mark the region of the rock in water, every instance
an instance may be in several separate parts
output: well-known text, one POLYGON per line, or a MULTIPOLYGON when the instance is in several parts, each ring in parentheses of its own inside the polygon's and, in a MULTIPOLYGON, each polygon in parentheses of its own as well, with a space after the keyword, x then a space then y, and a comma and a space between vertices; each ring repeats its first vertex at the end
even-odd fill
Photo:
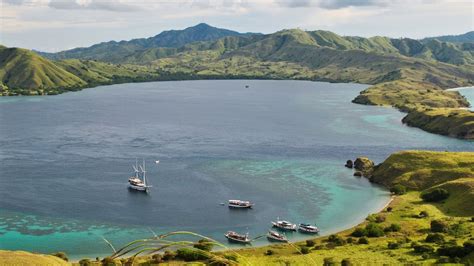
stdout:
POLYGON ((353 175, 359 177, 363 176, 362 175, 362 172, 358 171, 356 171, 356 173, 355 171, 353 175))
POLYGON ((346 165, 345 163, 345 167, 350 168, 352 169, 353 167, 353 161, 351 160, 347 160, 346 165))
POLYGON ((374 169, 374 162, 369 159, 366 157, 358 157, 354 162, 354 168, 362 173, 363 176, 367 177, 371 177, 372 173, 374 169))
POLYGON ((356 170, 363 171, 367 171, 371 170, 374 166, 374 162, 372 161, 366 157, 358 157, 354 162, 354 167, 356 170))

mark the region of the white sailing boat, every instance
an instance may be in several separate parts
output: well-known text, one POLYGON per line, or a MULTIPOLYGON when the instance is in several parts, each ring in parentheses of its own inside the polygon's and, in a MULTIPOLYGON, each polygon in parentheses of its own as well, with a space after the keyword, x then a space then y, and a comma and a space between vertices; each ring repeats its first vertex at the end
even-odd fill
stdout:
POLYGON ((135 190, 148 192, 148 189, 152 187, 152 186, 147 184, 145 163, 144 159, 142 165, 138 165, 138 161, 136 159, 136 164, 132 166, 134 170, 134 176, 130 177, 128 180, 128 187, 135 190))

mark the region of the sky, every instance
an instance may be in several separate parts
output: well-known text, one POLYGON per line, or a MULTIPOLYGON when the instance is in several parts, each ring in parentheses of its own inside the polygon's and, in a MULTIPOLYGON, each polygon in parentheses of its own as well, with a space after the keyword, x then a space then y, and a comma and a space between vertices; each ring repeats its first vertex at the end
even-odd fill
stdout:
POLYGON ((101 42, 113 40, 126 40, 153 36, 164 30, 185 28, 203 22, 216 27, 234 30, 241 32, 252 32, 271 33, 282 29, 297 28, 305 30, 329 30, 342 35, 361 36, 367 37, 378 36, 420 38, 424 37, 465 33, 474 29, 474 1, 470 0, 174 0, 51 0, 0 0, 0 44, 11 47, 20 47, 42 51, 53 52, 79 47, 85 47, 101 42))

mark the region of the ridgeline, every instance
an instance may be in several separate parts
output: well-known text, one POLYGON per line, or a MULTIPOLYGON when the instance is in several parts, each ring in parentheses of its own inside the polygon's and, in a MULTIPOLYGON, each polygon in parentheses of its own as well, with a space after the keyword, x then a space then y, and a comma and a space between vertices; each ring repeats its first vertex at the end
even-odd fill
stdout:
POLYGON ((374 85, 365 90, 353 100, 354 103, 393 106, 408 114, 403 121, 409 125, 418 127, 430 132, 465 139, 474 139, 474 112, 459 109, 468 107, 469 103, 458 92, 445 90, 450 88, 474 85, 474 46, 469 41, 472 35, 420 39, 393 39, 379 36, 370 38, 342 36, 326 31, 283 30, 272 34, 241 33, 212 27, 206 24, 200 24, 183 30, 167 31, 150 38, 127 41, 101 43, 85 48, 78 48, 53 54, 39 53, 53 61, 49 60, 33 52, 21 49, 0 47, 0 74, 2 95, 50 95, 98 85, 142 81, 201 79, 286 79, 340 82, 354 82, 374 85), (453 39, 457 42, 444 42, 453 39), (23 66, 19 69, 19 61, 23 66))

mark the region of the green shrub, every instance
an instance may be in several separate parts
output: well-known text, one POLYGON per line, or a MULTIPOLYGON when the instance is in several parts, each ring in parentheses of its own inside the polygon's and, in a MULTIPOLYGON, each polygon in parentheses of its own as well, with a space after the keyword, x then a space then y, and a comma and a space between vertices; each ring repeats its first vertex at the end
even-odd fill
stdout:
POLYGON ((449 228, 448 224, 445 222, 441 220, 432 220, 430 224, 430 230, 433 232, 447 232, 449 228))
POLYGON ((153 254, 152 257, 152 262, 155 263, 159 263, 163 261, 163 258, 161 254, 153 254))
POLYGON ((176 253, 168 250, 166 250, 163 255, 163 258, 161 258, 165 261, 173 260, 176 256, 176 253))
POLYGON ((183 248, 181 248, 176 251, 176 258, 182 259, 185 261, 191 261, 206 260, 212 257, 204 251, 199 249, 183 248))
POLYGON ((193 245, 194 248, 206 251, 211 251, 213 247, 214 244, 210 241, 206 239, 202 239, 198 241, 199 242, 193 245))
POLYGON ((413 246, 413 248, 416 254, 417 253, 430 253, 434 251, 434 248, 429 245, 428 245, 417 244, 413 246))
POLYGON ((401 230, 401 226, 398 224, 392 223, 392 224, 384 229, 385 232, 399 232, 401 230))
POLYGON ((82 266, 89 266, 91 265, 91 261, 88 259, 82 259, 79 261, 79 265, 82 266))
POLYGON ((306 246, 308 247, 312 247, 316 244, 314 240, 306 240, 306 246))
POLYGON ((466 249, 464 246, 452 245, 447 245, 440 247, 437 251, 438 255, 443 256, 447 256, 451 258, 458 257, 463 257, 470 253, 470 250, 466 249))
POLYGON ((384 231, 382 227, 379 225, 374 223, 370 223, 366 226, 367 236, 370 237, 380 237, 384 235, 384 231))
POLYGON ((440 233, 431 233, 429 234, 428 234, 425 240, 426 242, 433 243, 444 243, 445 241, 444 235, 440 233))
POLYGON ((350 259, 348 258, 344 258, 341 262, 341 266, 350 266, 354 264, 350 261, 350 259))
POLYGON ((310 249, 308 247, 304 246, 303 246, 300 251, 301 251, 302 254, 309 254, 310 253, 310 249))
POLYGON ((402 195, 406 193, 406 187, 402 185, 398 184, 390 188, 390 192, 397 195, 402 195))
POLYGON ((354 243, 354 239, 352 237, 348 237, 346 240, 346 242, 350 244, 354 243))
POLYGON ((464 241, 463 245, 466 250, 470 252, 474 252, 474 240, 469 240, 465 242, 464 241))
POLYGON ((115 266, 117 265, 115 261, 115 260, 110 257, 104 257, 106 258, 102 259, 101 264, 103 266, 115 266))
POLYGON ((229 260, 237 262, 238 260, 237 255, 233 254, 227 254, 223 256, 225 257, 224 258, 228 259, 229 260))
POLYGON ((459 237, 470 233, 470 231, 469 229, 464 223, 460 222, 461 223, 454 224, 448 228, 448 233, 453 236, 459 237))
POLYGON ((423 200, 427 202, 438 202, 446 199, 449 197, 449 193, 446 189, 440 188, 436 188, 430 191, 426 191, 422 193, 420 195, 423 200))
POLYGON ((388 245, 387 245, 389 249, 398 249, 400 248, 400 244, 397 242, 388 242, 388 245))
POLYGON ((335 266, 336 264, 336 263, 334 259, 335 258, 330 257, 326 257, 328 258, 324 258, 323 262, 323 266, 335 266))
POLYGON ((355 237, 360 237, 367 236, 367 230, 364 228, 359 227, 357 228, 353 231, 351 235, 355 237))
POLYGON ((270 256, 274 254, 274 251, 272 250, 267 250, 265 253, 265 255, 270 256))
POLYGON ((358 244, 369 244, 369 242, 368 238, 364 237, 361 237, 360 239, 359 237, 358 244))
POLYGON ((346 242, 341 236, 337 235, 330 235, 327 240, 327 241, 336 245, 337 246, 341 246, 346 244, 346 242))
POLYGON ((52 255, 62 259, 66 261, 68 261, 68 258, 65 252, 55 252, 57 253, 53 253, 52 255))

